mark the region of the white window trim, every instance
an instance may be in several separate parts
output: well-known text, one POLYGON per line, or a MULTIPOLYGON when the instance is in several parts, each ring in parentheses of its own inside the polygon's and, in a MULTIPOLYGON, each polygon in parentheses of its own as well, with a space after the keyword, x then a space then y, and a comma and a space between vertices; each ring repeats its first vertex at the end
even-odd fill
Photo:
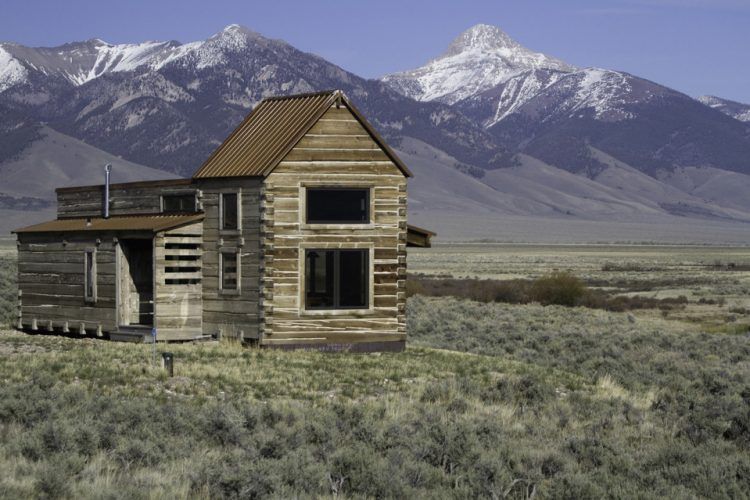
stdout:
POLYGON ((370 183, 334 184, 330 182, 320 181, 305 181, 299 183, 299 224, 301 229, 354 229, 369 230, 375 228, 375 207, 374 184, 370 183), (308 188, 356 189, 369 189, 369 223, 351 223, 329 224, 308 223, 306 218, 307 212, 306 206, 307 202, 306 192, 308 188))
POLYGON ((240 235, 242 232, 243 221, 242 214, 242 192, 241 188, 234 188, 230 189, 223 189, 218 192, 218 205, 219 235, 240 235), (237 229, 224 229, 224 194, 231 194, 233 193, 237 195, 237 229))
POLYGON ((349 244, 333 243, 300 243, 298 254, 298 267, 299 271, 298 282, 298 311, 301 316, 323 316, 327 315, 336 316, 347 316, 354 317, 371 315, 375 313, 374 302, 375 293, 374 290, 375 279, 374 266, 374 252, 375 246, 373 242, 367 243, 353 243, 349 244), (345 250, 364 249, 368 250, 368 307, 356 309, 306 309, 306 249, 328 249, 345 250))
POLYGON ((89 248, 85 248, 83 265, 84 269, 84 301, 88 304, 96 304, 98 294, 97 287, 98 276, 97 269, 97 250, 94 246, 89 248), (87 264, 87 259, 89 254, 91 254, 92 264, 91 269, 92 293, 90 296, 88 292, 89 272, 87 264))
POLYGON ((238 295, 241 291, 241 256, 240 249, 236 247, 224 247, 219 249, 219 281, 218 286, 220 294, 229 295, 238 295), (236 280, 237 282, 237 287, 233 289, 225 289, 223 286, 223 266, 224 254, 232 254, 233 252, 236 256, 237 276, 236 280))

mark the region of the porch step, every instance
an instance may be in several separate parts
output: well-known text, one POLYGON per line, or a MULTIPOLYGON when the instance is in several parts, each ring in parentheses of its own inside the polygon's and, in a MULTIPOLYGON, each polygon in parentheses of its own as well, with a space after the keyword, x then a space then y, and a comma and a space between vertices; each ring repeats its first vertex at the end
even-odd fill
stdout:
POLYGON ((147 325, 125 325, 120 327, 114 332, 109 333, 109 340, 127 342, 146 343, 150 343, 154 340, 151 334, 152 327, 147 325))

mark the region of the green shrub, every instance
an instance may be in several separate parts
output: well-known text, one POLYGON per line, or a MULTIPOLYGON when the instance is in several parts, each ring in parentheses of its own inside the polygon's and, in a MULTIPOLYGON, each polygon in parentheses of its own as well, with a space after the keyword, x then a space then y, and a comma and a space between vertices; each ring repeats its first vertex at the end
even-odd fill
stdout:
POLYGON ((532 283, 529 293, 531 299, 544 305, 559 305, 572 307, 578 305, 588 290, 584 283, 569 272, 553 272, 551 274, 538 278, 532 283))
POLYGON ((17 316, 17 265, 15 259, 0 257, 0 328, 7 327, 14 327, 17 316))

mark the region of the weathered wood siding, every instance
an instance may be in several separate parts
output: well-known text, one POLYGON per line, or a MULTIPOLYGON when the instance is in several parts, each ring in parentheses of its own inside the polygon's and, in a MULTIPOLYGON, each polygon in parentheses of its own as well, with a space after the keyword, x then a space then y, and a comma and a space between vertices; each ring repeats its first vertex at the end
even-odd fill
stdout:
MULTIPOLYGON (((161 195, 165 192, 188 191, 194 188, 184 180, 160 181, 150 183, 135 183, 130 186, 126 185, 112 185, 110 191, 110 214, 114 216, 119 215, 152 214, 161 212, 161 195)), ((104 192, 103 186, 93 186, 66 190, 57 191, 58 218, 93 217, 103 216, 104 192)))
POLYGON ((250 340, 259 338, 260 240, 260 189, 262 181, 258 178, 235 178, 231 179, 208 179, 197 181, 202 193, 202 202, 205 215, 203 226, 203 333, 213 334, 250 340), (224 293, 219 288, 219 257, 221 249, 235 248, 239 250, 240 284, 238 293, 224 293), (241 200, 239 231, 221 231, 220 226, 219 200, 221 192, 238 192, 241 200))
POLYGON ((263 276, 263 327, 262 344, 270 346, 325 344, 344 347, 361 342, 399 342, 405 340, 406 217, 406 178, 347 109, 332 107, 297 144, 265 180, 262 205, 264 257, 263 276), (369 310, 305 311, 303 305, 304 278, 301 274, 304 247, 311 248, 372 248, 371 261, 374 267, 372 306, 369 310), (301 194, 306 185, 371 187, 372 224, 362 226, 350 225, 307 226, 303 220, 301 194))
POLYGON ((50 233, 40 234, 18 234, 18 285, 20 293, 21 315, 19 323, 25 328, 34 329, 80 332, 83 327, 88 333, 114 330, 116 326, 116 284, 115 245, 112 238, 101 238, 99 245, 95 236, 50 233), (96 248, 97 299, 95 303, 87 303, 84 298, 84 253, 89 248, 96 248))
POLYGON ((196 223, 184 227, 157 234, 154 240, 154 254, 155 270, 154 288, 155 312, 154 319, 158 340, 184 340, 195 339, 203 334, 202 322, 203 316, 202 295, 203 291, 202 276, 202 243, 203 223, 196 223))

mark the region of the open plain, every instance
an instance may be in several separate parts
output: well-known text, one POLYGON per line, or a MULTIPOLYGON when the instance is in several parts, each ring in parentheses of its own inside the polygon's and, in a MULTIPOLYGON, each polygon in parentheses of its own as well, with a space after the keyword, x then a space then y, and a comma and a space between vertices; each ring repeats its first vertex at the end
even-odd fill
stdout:
POLYGON ((67 336, 18 333, 9 329, 15 316, 15 246, 9 242, 0 246, 0 310, 5 328, 0 336, 0 489, 1 497, 185 498, 190 497, 385 497, 590 498, 613 497, 745 498, 750 491, 750 250, 742 247, 676 246, 609 246, 451 245, 409 251, 409 273, 421 280, 471 279, 512 283, 537 280, 558 271, 577 277, 589 293, 657 299, 654 306, 615 311, 604 308, 502 302, 501 295, 481 301, 415 293, 408 300, 409 348, 402 354, 362 355, 255 350, 230 342, 158 345, 176 355, 175 376, 169 379, 155 360, 152 347, 67 336))

